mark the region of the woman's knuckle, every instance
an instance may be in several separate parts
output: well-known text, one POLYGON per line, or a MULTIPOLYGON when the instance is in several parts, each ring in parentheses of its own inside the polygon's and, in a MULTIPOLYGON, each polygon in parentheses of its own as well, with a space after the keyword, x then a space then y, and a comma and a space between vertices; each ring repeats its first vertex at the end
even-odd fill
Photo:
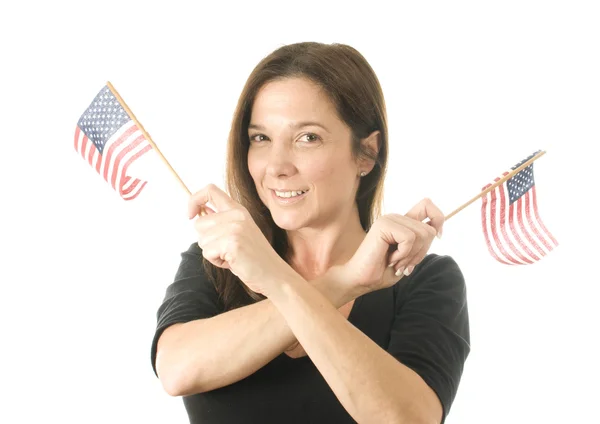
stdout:
POLYGON ((235 235, 234 235, 229 238, 229 240, 227 244, 227 250, 233 253, 237 253, 239 249, 241 244, 239 238, 235 235))
POLYGON ((243 208, 238 209, 237 215, 240 220, 245 221, 251 219, 251 216, 247 209, 242 207, 243 208))
POLYGON ((432 226, 427 224, 424 224, 424 228, 423 226, 426 235, 433 237, 437 234, 437 230, 432 226))
POLYGON ((237 221, 231 223, 231 230, 232 234, 236 235, 241 233, 243 230, 243 225, 241 222, 237 221))
POLYGON ((412 248, 412 243, 406 241, 401 243, 400 243, 397 250, 403 255, 406 255, 412 248))

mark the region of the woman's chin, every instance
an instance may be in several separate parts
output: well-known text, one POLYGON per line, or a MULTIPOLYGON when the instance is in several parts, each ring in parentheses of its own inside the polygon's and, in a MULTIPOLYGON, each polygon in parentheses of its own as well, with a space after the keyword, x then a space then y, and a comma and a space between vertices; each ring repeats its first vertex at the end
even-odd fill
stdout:
POLYGON ((304 220, 299 217, 294 213, 286 212, 272 213, 272 217, 276 225, 280 228, 287 231, 292 231, 297 230, 303 227, 304 220))

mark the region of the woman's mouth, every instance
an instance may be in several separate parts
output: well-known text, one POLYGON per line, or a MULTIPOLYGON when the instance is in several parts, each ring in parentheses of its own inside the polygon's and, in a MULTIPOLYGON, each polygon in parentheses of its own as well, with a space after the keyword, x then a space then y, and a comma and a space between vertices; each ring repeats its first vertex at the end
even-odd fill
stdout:
POLYGON ((308 190, 288 191, 282 191, 270 190, 272 194, 274 200, 279 204, 284 205, 288 205, 296 203, 303 199, 307 194, 308 190))

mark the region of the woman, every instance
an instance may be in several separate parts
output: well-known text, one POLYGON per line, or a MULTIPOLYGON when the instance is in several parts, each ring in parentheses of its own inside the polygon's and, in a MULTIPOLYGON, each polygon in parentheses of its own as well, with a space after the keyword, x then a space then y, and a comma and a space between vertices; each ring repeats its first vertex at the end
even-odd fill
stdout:
POLYGON ((380 216, 388 149, 385 102, 377 77, 363 56, 350 46, 306 42, 281 47, 262 60, 249 77, 236 109, 228 142, 227 187, 231 197, 212 184, 191 196, 188 217, 196 219, 197 240, 182 255, 182 262, 157 314, 158 324, 152 347, 152 366, 167 393, 182 397, 191 423, 444 423, 457 391, 470 342, 465 282, 458 266, 451 258, 427 253, 434 236, 442 233, 443 215, 428 199, 421 202, 408 213, 380 216))

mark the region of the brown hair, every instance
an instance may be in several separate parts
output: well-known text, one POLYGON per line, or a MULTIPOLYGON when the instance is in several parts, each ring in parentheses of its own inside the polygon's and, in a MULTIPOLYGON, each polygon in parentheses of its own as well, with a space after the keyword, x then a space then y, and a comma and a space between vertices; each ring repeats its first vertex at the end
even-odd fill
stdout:
MULTIPOLYGON (((253 70, 244 87, 235 110, 228 140, 226 167, 226 188, 231 198, 246 208, 276 252, 285 259, 288 252, 287 233, 275 224, 268 209, 260 199, 248 168, 248 156, 249 144, 248 129, 253 103, 258 92, 266 83, 287 78, 304 77, 318 85, 331 99, 341 120, 352 130, 352 154, 355 159, 368 158, 375 161, 375 166, 369 174, 361 179, 356 198, 361 225, 366 232, 382 211, 383 187, 387 167, 388 147, 387 120, 384 97, 376 74, 366 60, 356 49, 344 44, 326 44, 314 42, 303 42, 280 47, 264 58, 253 70), (378 153, 364 148, 360 141, 378 129, 380 133, 378 153)), ((252 291, 227 269, 218 268, 203 258, 203 268, 212 280, 223 302, 226 311, 262 300, 263 296, 252 291)))

